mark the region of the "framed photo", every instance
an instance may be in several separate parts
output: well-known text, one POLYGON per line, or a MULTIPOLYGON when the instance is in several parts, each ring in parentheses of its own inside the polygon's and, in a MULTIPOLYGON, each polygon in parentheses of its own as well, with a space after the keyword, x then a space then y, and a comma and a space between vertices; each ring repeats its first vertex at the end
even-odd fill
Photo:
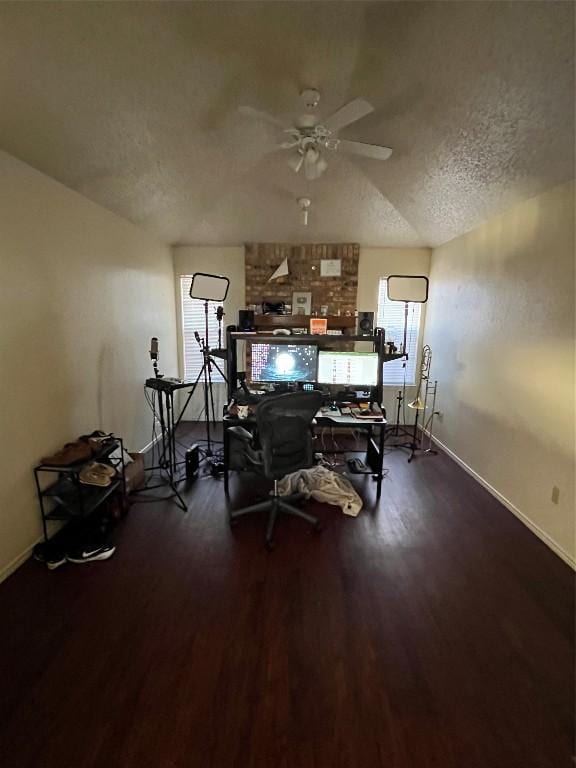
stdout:
POLYGON ((337 277, 341 276, 341 259, 321 259, 321 268, 320 273, 321 277, 337 277))
POLYGON ((292 315, 311 315, 312 294, 311 292, 293 292, 292 297, 292 315))

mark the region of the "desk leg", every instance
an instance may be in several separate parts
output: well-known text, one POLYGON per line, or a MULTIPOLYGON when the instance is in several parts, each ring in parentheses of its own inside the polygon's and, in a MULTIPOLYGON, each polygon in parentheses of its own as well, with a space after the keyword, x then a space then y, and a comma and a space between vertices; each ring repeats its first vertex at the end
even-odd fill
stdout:
POLYGON ((229 439, 228 430, 225 423, 223 425, 223 440, 224 462, 224 485, 225 495, 229 497, 229 439))
POLYGON ((383 477, 384 450, 385 440, 385 425, 383 424, 380 426, 379 445, 378 469, 379 468, 377 483, 377 499, 380 499, 383 477))

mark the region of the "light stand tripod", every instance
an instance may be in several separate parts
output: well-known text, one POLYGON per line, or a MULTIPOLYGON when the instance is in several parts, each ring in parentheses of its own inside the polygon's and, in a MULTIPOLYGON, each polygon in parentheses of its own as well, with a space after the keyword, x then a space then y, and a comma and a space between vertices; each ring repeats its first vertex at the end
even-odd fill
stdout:
POLYGON ((179 416, 175 424, 176 429, 180 423, 187 407, 194 394, 199 383, 203 379, 204 390, 203 394, 204 404, 203 409, 206 433, 206 443, 205 456, 208 458, 213 457, 211 427, 215 427, 216 422, 212 375, 213 366, 227 383, 227 379, 223 371, 211 354, 208 342, 209 335, 208 320, 208 300, 204 300, 205 326, 205 335, 203 339, 196 330, 194 336, 199 346, 203 361, 202 366, 182 408, 179 416))
POLYGON ((216 419, 212 375, 214 367, 223 378, 227 382, 226 376, 214 358, 214 354, 224 357, 223 352, 220 348, 222 335, 222 319, 224 315, 223 307, 219 306, 216 311, 218 323, 218 350, 211 350, 209 343, 209 325, 208 320, 209 302, 223 302, 226 298, 229 286, 229 279, 223 276, 200 272, 196 272, 192 277, 189 294, 192 299, 201 299, 204 303, 204 338, 200 337, 199 331, 194 331, 194 336, 199 346, 202 357, 202 366, 181 411, 174 428, 178 426, 199 382, 203 380, 204 390, 203 395, 204 405, 203 409, 206 433, 206 447, 204 451, 204 458, 210 459, 213 455, 212 447, 213 443, 211 426, 215 429, 216 419))
MULTIPOLYGON (((400 351, 408 360, 407 339, 409 305, 412 305, 413 313, 415 305, 426 303, 428 299, 428 278, 422 275, 389 275, 386 281, 387 300, 393 302, 404 302, 404 321, 403 340, 400 351)), ((417 410, 412 435, 407 431, 405 423, 400 428, 400 416, 406 397, 406 361, 404 365, 404 389, 398 391, 397 402, 398 400, 396 423, 389 432, 390 436, 398 437, 403 436, 410 438, 409 442, 404 443, 388 444, 390 448, 405 448, 411 451, 408 461, 411 461, 418 446, 418 411, 426 407, 426 405, 422 406, 419 395, 423 380, 427 383, 430 360, 430 347, 424 346, 420 377, 416 400, 407 406, 417 410)), ((415 327, 413 322, 411 328, 415 327)))

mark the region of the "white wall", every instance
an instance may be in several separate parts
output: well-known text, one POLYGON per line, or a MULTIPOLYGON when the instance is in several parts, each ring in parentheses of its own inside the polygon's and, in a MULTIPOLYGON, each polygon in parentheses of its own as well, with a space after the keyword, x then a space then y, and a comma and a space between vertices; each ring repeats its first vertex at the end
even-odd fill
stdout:
POLYGON ((521 204, 432 252, 431 295, 428 307, 426 339, 433 349, 434 377, 439 379, 438 407, 444 414, 435 431, 441 441, 504 498, 505 502, 569 562, 575 556, 574 441, 575 411, 574 346, 574 184, 567 184, 521 204), (559 504, 551 503, 552 486, 560 488, 559 504))
POLYGON ((164 363, 176 366, 176 338, 172 260, 169 249, 128 223, 5 153, 0 152, 0 432, 3 446, 0 464, 0 578, 12 569, 37 539, 41 530, 32 469, 42 455, 49 454, 77 436, 98 428, 124 436, 130 449, 139 450, 150 440, 151 416, 144 402, 143 381, 152 373, 148 352, 151 335, 162 336, 164 363))

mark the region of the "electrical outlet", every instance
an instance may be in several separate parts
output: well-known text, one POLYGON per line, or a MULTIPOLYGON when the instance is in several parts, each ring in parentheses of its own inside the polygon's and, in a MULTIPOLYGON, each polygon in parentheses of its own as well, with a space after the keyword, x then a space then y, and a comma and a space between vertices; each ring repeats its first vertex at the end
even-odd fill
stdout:
POLYGON ((551 500, 554 504, 558 504, 559 502, 560 490, 557 486, 553 486, 551 496, 551 500))

